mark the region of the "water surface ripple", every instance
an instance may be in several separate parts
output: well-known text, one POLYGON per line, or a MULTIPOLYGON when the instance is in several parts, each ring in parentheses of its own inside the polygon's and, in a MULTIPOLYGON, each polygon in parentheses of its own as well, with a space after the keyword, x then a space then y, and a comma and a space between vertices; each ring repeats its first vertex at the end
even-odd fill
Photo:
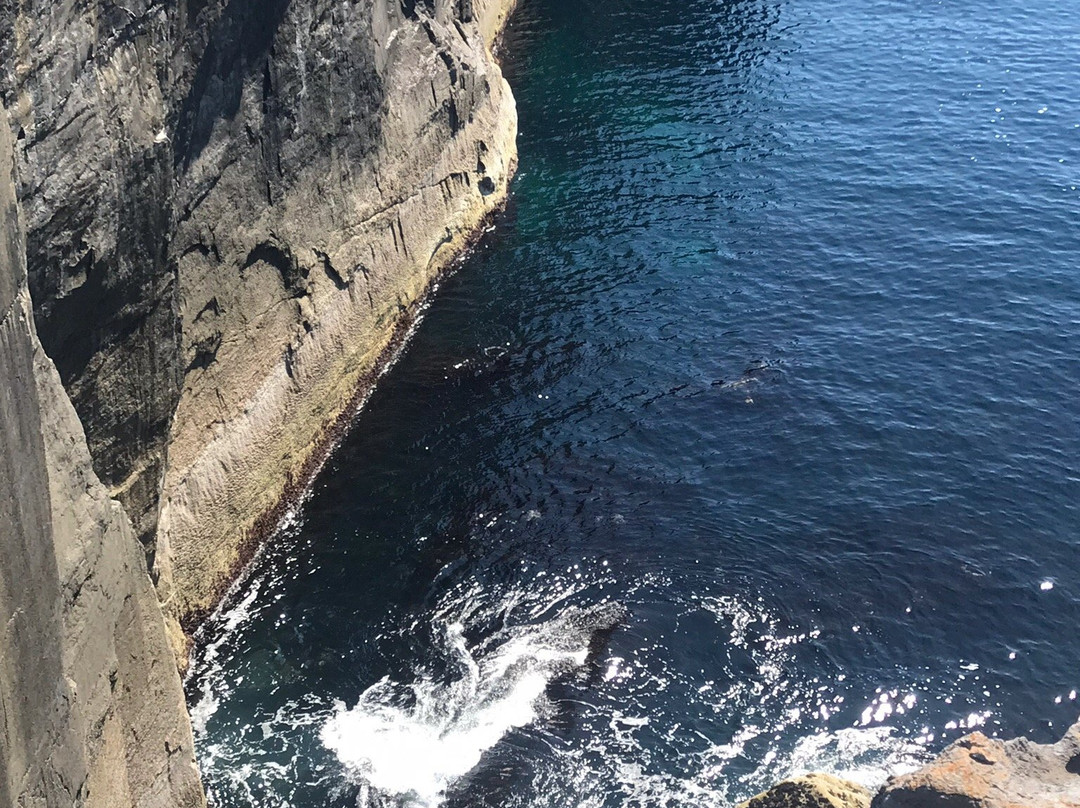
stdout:
POLYGON ((188 684, 205 780, 220 807, 404 806, 724 806, 791 772, 823 768, 872 782, 915 763, 971 727, 1050 740, 1080 713, 1080 460, 1080 175, 1080 18, 1066 2, 763 0, 525 0, 504 48, 520 111, 520 169, 510 210, 479 250, 445 286, 397 368, 383 382, 294 522, 267 549, 208 630, 188 684))

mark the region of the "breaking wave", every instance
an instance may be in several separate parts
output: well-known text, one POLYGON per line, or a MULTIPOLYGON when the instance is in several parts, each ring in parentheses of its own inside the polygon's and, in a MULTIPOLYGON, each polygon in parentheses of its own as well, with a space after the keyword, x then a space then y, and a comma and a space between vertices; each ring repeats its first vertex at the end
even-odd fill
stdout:
POLYGON ((583 668, 596 648, 597 639, 617 627, 625 612, 614 602, 586 609, 570 605, 549 622, 504 629, 477 647, 469 648, 463 623, 457 620, 442 625, 443 652, 452 674, 425 673, 412 683, 395 682, 386 676, 366 690, 352 709, 339 701, 320 733, 321 740, 362 784, 359 805, 380 804, 387 795, 401 804, 431 806, 440 803, 449 786, 475 768, 484 754, 511 730, 531 724, 549 707, 544 695, 551 682, 583 668))
POLYGON ((205 647, 191 685, 199 756, 211 795, 219 805, 297 808, 319 805, 347 808, 428 808, 483 803, 515 808, 574 805, 580 808, 675 808, 730 805, 786 777, 810 771, 830 771, 873 787, 888 775, 917 767, 934 735, 891 726, 898 714, 910 719, 923 705, 915 686, 867 693, 799 674, 818 634, 785 626, 760 600, 731 595, 695 595, 682 600, 677 621, 656 635, 647 611, 672 585, 663 575, 648 576, 630 586, 615 586, 617 576, 606 564, 586 565, 494 590, 471 580, 449 588, 434 608, 387 622, 383 635, 409 641, 411 660, 349 695, 313 692, 266 699, 267 709, 239 715, 236 706, 252 698, 243 667, 229 657, 255 621, 278 613, 274 592, 282 582, 269 575, 254 575, 231 609, 216 616, 215 642, 205 647), (679 663, 679 642, 688 635, 713 638, 716 652, 712 669, 687 669, 679 663), (620 591, 619 602, 603 598, 604 587, 620 591))

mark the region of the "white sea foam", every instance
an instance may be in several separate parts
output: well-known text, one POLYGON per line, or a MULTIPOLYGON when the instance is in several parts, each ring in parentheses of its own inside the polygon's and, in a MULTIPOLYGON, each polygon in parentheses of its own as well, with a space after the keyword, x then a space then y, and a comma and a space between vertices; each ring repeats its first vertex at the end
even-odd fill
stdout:
POLYGON ((817 771, 827 771, 870 788, 877 788, 890 776, 916 770, 925 756, 925 748, 917 742, 907 740, 895 733, 892 727, 848 728, 832 732, 817 733, 800 739, 777 774, 777 780, 817 771))
MULTIPOLYGON (((874 788, 891 775, 915 769, 925 757, 927 738, 911 740, 888 725, 805 731, 842 707, 844 699, 817 681, 801 681, 792 675, 795 648, 820 636, 817 631, 788 631, 760 600, 708 596, 695 599, 695 607, 715 616, 730 646, 747 652, 756 669, 728 679, 721 670, 705 682, 670 667, 665 654, 634 654, 633 659, 611 656, 603 663, 605 687, 614 687, 611 701, 600 701, 593 716, 582 716, 592 729, 586 746, 551 750, 557 759, 536 773, 528 799, 520 803, 535 808, 562 804, 599 805, 617 793, 622 804, 636 808, 726 808, 786 778, 813 771, 830 771, 874 788), (667 713, 653 696, 664 689, 681 695, 678 710, 688 715, 741 715, 741 722, 727 738, 710 738, 701 729, 685 723, 682 715, 667 713)), ((873 701, 872 714, 909 712, 919 702, 915 692, 883 690, 873 701)))
MULTIPOLYGON (((528 726, 525 759, 516 742, 500 748, 487 763, 529 763, 527 770, 514 767, 513 788, 496 797, 505 808, 597 808, 613 798, 632 808, 725 808, 787 777, 810 771, 830 771, 873 787, 887 776, 916 767, 939 736, 986 722, 989 712, 958 698, 954 721, 943 727, 932 695, 944 686, 915 681, 872 689, 864 698, 841 683, 799 676, 800 657, 820 635, 816 630, 788 626, 759 598, 699 595, 684 601, 686 624, 669 641, 677 644, 682 631, 704 632, 736 654, 737 668, 723 652, 707 670, 681 668, 667 641, 638 643, 636 622, 611 652, 600 657, 598 636, 621 621, 622 609, 613 603, 584 609, 574 605, 610 568, 580 564, 533 578, 533 585, 492 592, 471 579, 446 592, 439 607, 407 624, 395 623, 395 631, 429 638, 426 652, 405 677, 382 679, 346 705, 318 694, 292 699, 248 726, 207 738, 205 719, 197 722, 201 759, 221 804, 294 808, 312 799, 294 792, 297 783, 364 808, 426 808, 480 789, 503 788, 485 774, 484 759, 514 729, 528 726), (555 679, 564 679, 573 694, 573 734, 553 728, 547 695, 555 679), (917 737, 911 733, 912 717, 930 707, 926 727, 917 737), (837 728, 838 713, 847 713, 856 726, 837 728)), ((228 635, 236 632, 266 597, 272 582, 255 579, 230 612, 218 616, 228 635)), ((224 713, 231 680, 212 658, 214 673, 195 712, 224 713)), ((643 580, 623 593, 629 603, 648 602, 672 587, 662 576, 643 580)), ((971 663, 962 663, 957 677, 972 676, 971 663)))
MULTIPOLYGON (((339 702, 320 732, 321 740, 354 777, 381 795, 388 795, 404 805, 437 806, 451 785, 477 766, 483 755, 511 730, 534 722, 544 709, 546 688, 555 679, 585 665, 594 633, 612 628, 621 611, 611 604, 593 609, 565 608, 558 617, 540 624, 504 630, 478 648, 468 647, 461 622, 448 623, 444 631, 445 648, 457 671, 451 680, 423 675, 413 683, 399 683, 386 678, 367 689, 352 709, 339 702)), ((372 798, 366 788, 361 795, 362 802, 372 798)))

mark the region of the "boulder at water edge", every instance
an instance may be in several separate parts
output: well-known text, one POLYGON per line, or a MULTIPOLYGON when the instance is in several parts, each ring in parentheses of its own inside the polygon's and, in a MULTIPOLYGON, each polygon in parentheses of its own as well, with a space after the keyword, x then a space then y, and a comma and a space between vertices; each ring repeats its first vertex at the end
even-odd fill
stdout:
POLYGON ((1033 808, 1080 808, 1080 722, 1056 744, 1036 744, 1024 738, 1007 741, 992 739, 977 731, 955 742, 933 761, 916 772, 892 778, 873 800, 873 808, 1033 808))
POLYGON ((815 773, 785 781, 741 804, 736 808, 869 808, 872 794, 863 787, 828 774, 815 773))

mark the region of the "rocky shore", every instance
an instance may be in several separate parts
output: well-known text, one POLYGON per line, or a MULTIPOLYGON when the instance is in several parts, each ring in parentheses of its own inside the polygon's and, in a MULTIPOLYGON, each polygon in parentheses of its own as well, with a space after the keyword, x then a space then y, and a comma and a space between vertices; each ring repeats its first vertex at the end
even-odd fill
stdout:
MULTIPOLYGON (((404 338, 432 285, 503 204, 516 161, 514 100, 492 52, 513 0, 77 0, 0 3, 0 617, 0 807, 200 808, 205 805, 180 679, 191 633, 308 481, 404 338)), ((1055 745, 993 740, 976 733, 954 743, 924 769, 892 779, 876 794, 828 775, 811 775, 780 784, 739 808, 916 808, 920 806, 1080 808, 1080 728, 1077 724, 1055 745)))
POLYGON ((931 762, 917 771, 892 778, 875 794, 861 786, 826 774, 812 774, 786 781, 741 804, 738 808, 1019 808, 1080 808, 1080 723, 1076 723, 1058 743, 1041 745, 1022 738, 1006 741, 989 738, 979 731, 954 742, 931 762))

